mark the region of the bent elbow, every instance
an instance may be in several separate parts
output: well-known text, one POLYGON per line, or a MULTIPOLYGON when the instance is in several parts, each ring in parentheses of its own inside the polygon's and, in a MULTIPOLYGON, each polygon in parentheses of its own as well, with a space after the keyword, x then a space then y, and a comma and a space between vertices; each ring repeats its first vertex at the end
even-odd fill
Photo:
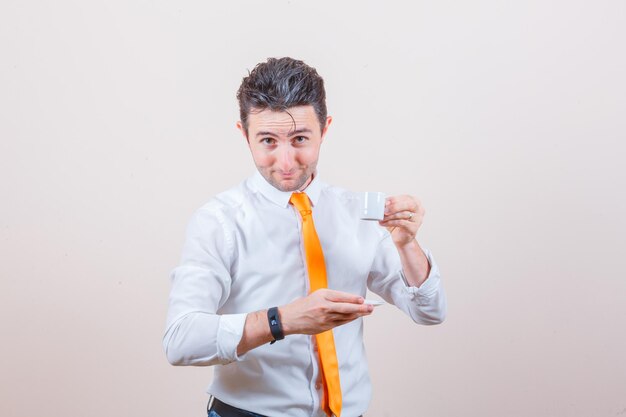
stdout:
POLYGON ((175 366, 183 366, 185 365, 184 358, 181 356, 176 354, 171 351, 166 351, 166 356, 168 361, 170 365, 175 366))
POLYGON ((167 332, 163 338, 162 344, 168 363, 174 366, 185 366, 191 364, 189 352, 185 345, 184 341, 176 337, 177 336, 176 332, 167 332))
POLYGON ((163 345, 166 357, 170 365, 175 366, 182 366, 186 365, 185 357, 179 349, 177 349, 164 341, 163 345))
POLYGON ((414 322, 418 324, 431 326, 440 324, 444 322, 446 318, 447 310, 446 308, 439 308, 432 311, 421 311, 414 316, 413 317, 414 322))
POLYGON ((238 359, 235 350, 237 340, 227 333, 223 339, 222 344, 218 343, 217 336, 219 332, 219 319, 217 315, 198 312, 192 312, 181 317, 168 327, 162 341, 167 360, 172 366, 208 366, 229 363, 238 359))
POLYGON ((429 325, 437 325, 442 323, 445 321, 447 314, 447 300, 444 293, 442 293, 433 299, 427 300, 423 303, 421 308, 416 312, 415 321, 420 324, 429 325))
POLYGON ((444 310, 437 315, 434 316, 429 319, 428 325, 436 325, 440 324, 444 322, 446 318, 446 313, 444 310))
POLYGON ((190 344, 188 340, 179 340, 175 338, 169 338, 165 337, 163 341, 163 346, 167 360, 172 366, 209 366, 217 364, 225 364, 231 362, 227 360, 220 360, 216 352, 209 352, 205 349, 198 349, 198 345, 190 344))

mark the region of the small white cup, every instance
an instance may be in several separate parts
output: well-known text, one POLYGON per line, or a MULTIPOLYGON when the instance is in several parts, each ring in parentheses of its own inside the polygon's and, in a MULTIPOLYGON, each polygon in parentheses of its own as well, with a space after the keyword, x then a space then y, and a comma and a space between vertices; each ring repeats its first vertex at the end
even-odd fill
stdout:
POLYGON ((374 220, 378 221, 384 219, 384 213, 386 197, 384 193, 380 192, 361 192, 359 195, 359 202, 360 218, 364 220, 374 220))

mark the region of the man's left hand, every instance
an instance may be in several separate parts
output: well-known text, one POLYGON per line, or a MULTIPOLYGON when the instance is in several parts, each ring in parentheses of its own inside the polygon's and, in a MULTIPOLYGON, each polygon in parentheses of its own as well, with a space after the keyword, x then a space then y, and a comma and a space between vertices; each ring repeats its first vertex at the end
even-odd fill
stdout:
POLYGON ((380 225, 386 227, 390 233, 396 247, 402 247, 414 241, 418 230, 422 223, 425 211, 418 199, 412 196, 406 195, 401 195, 386 198, 385 214, 383 220, 379 221, 380 225))

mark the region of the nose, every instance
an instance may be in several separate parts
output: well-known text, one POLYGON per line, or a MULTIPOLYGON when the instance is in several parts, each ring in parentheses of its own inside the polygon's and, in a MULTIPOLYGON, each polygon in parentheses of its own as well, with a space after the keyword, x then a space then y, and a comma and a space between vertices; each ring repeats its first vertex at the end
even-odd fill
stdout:
POLYGON ((279 149, 279 154, 277 157, 278 167, 281 171, 286 173, 291 172, 295 165, 295 150, 290 146, 285 146, 279 149))

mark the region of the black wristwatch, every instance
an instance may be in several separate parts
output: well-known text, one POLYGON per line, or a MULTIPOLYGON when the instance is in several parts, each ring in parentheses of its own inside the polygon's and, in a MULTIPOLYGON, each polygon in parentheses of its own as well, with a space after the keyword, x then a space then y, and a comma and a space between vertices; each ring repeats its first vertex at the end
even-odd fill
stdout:
POLYGON ((282 327, 278 310, 278 307, 273 307, 268 309, 267 313, 270 330, 272 335, 274 339, 270 344, 274 343, 278 340, 282 340, 285 336, 282 327))

